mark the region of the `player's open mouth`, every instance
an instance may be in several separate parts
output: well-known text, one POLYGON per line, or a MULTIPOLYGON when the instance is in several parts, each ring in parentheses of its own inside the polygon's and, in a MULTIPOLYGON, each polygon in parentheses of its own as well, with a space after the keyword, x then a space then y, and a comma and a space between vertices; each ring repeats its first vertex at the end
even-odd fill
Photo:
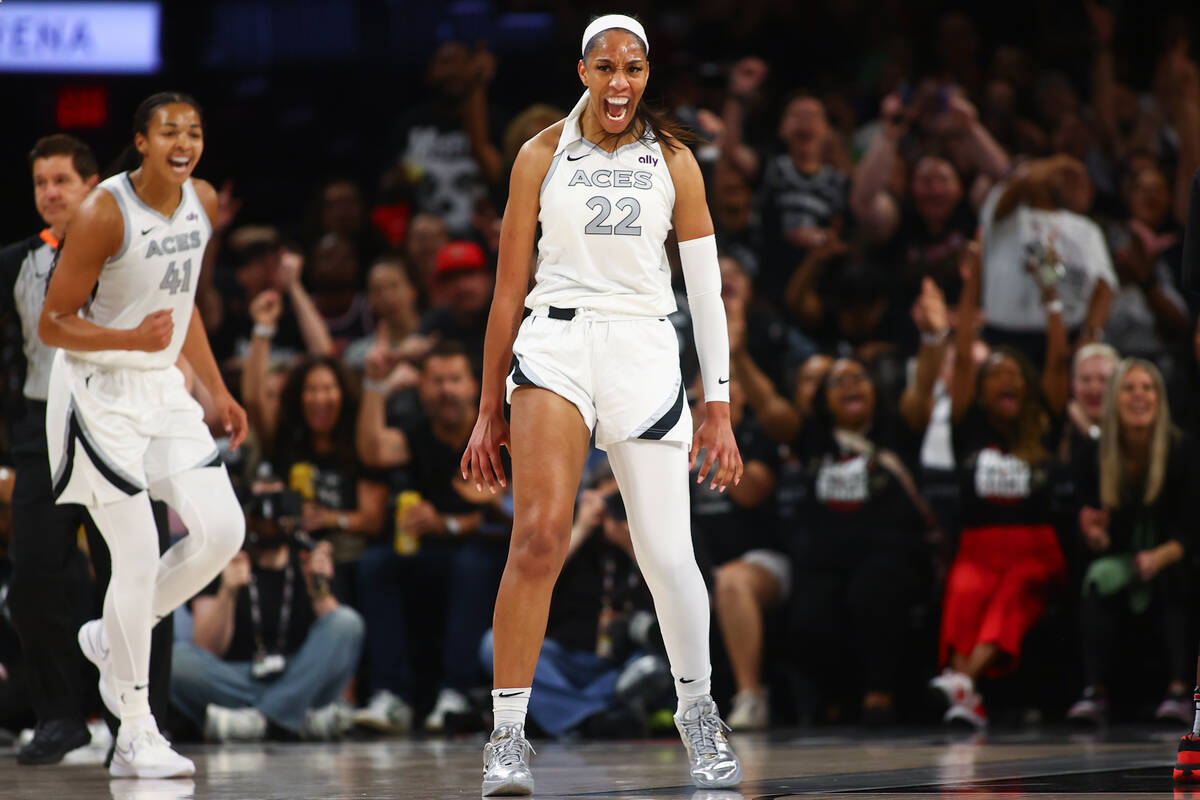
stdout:
POLYGON ((625 117, 628 107, 629 98, 622 97, 618 98, 608 98, 604 102, 606 116, 613 121, 622 121, 625 117))
POLYGON ((168 159, 168 162, 174 171, 184 171, 191 165, 191 158, 184 156, 174 156, 168 159))

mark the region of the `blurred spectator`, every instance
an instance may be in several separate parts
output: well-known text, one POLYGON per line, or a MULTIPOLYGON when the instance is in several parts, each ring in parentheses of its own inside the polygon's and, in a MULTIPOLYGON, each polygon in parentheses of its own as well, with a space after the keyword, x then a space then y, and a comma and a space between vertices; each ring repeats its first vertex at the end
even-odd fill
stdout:
POLYGON ((301 497, 287 498, 282 481, 274 478, 256 483, 247 515, 247 548, 236 555, 219 577, 191 601, 194 641, 177 641, 172 656, 171 701, 213 741, 262 740, 271 726, 290 736, 321 740, 338 739, 349 729, 350 713, 336 702, 356 668, 364 636, 363 619, 329 592, 334 570, 331 544, 322 541, 309 553, 297 548, 293 526, 301 521, 301 497))
POLYGON ((436 279, 436 267, 437 257, 442 248, 450 242, 447 226, 441 218, 432 214, 418 214, 413 220, 406 243, 406 252, 409 263, 410 275, 420 294, 421 299, 418 305, 422 309, 441 304, 436 279))
POLYGON ((1071 397, 1067 407, 1067 423, 1065 427, 1064 444, 1058 455, 1061 461, 1066 462, 1071 460, 1073 454, 1090 447, 1100 440, 1105 396, 1110 378, 1120 359, 1119 353, 1109 345, 1101 343, 1093 343, 1077 349, 1072 360, 1071 397))
MULTIPOLYGON (((882 401, 864 363, 852 358, 836 359, 815 393, 813 413, 792 445, 780 485, 781 522, 795 568, 790 633, 807 676, 823 687, 855 687, 864 723, 877 724, 895 721, 895 695, 906 634, 926 576, 925 533, 935 524, 908 466, 914 462, 919 436, 927 421, 931 390, 947 341, 948 323, 943 297, 930 279, 913 314, 927 338, 921 348, 918 369, 898 418, 882 401)), ((837 691, 822 698, 835 703, 837 691)))
POLYGON ((1105 339, 1123 354, 1153 360, 1165 366, 1164 361, 1173 357, 1190 330, 1191 323, 1186 302, 1176 287, 1177 276, 1181 275, 1182 233, 1172 221, 1170 190, 1165 175, 1155 165, 1137 169, 1125 182, 1125 199, 1130 212, 1127 220, 1107 226, 1107 237, 1120 287, 1116 291, 1105 330, 1105 339))
POLYGON ((768 161, 764 167, 761 186, 761 207, 765 240, 764 261, 757 281, 760 293, 767 298, 780 297, 790 275, 805 254, 830 242, 842 233, 849 199, 849 177, 823 162, 823 156, 830 130, 823 105, 816 97, 801 93, 793 96, 785 105, 779 129, 779 137, 785 146, 785 152, 768 161))
POLYGON ((708 196, 715 232, 720 249, 736 259, 751 280, 757 279, 762 269, 762 230, 754 200, 753 188, 749 179, 740 171, 725 161, 718 161, 714 168, 710 190, 708 196))
POLYGON ((306 226, 305 241, 307 248, 312 249, 328 234, 334 234, 353 242, 356 252, 363 261, 371 261, 381 253, 384 245, 382 237, 369 223, 366 204, 359 186, 352 178, 340 176, 327 179, 319 186, 310 204, 306 226))
MULTIPOLYGON (((653 613, 653 602, 637 568, 621 495, 589 488, 581 494, 564 565, 551 598, 546 634, 537 662, 529 708, 530 719, 549 735, 560 736, 576 733, 589 738, 636 738, 646 735, 646 712, 670 706, 672 679, 653 613)), ((493 643, 490 629, 480 645, 480 662, 489 673, 493 664, 493 643)))
POLYGON ((435 273, 438 294, 444 304, 429 310, 421 319, 420 334, 437 337, 444 341, 455 341, 463 346, 477 375, 481 369, 486 328, 494 284, 494 276, 479 245, 466 241, 454 241, 442 247, 437 254, 435 273))
POLYGON ((1046 360, 1041 380, 1023 353, 1007 348, 996 348, 977 371, 973 364, 974 327, 978 310, 980 248, 973 242, 962 258, 963 291, 956 338, 956 359, 951 392, 955 465, 959 476, 961 531, 957 550, 946 582, 939 659, 945 669, 930 685, 944 695, 949 705, 944 720, 983 727, 988 721, 977 681, 983 676, 1003 674, 1018 665, 1023 638, 1043 612, 1049 587, 1063 578, 1065 562, 1054 530, 1052 452, 1059 436, 1069 390, 1068 351, 1062 308, 1052 283, 1043 289, 1047 334, 1046 360))
POLYGON ((373 327, 367 300, 361 290, 359 266, 359 254, 353 241, 340 234, 330 233, 323 236, 313 249, 308 272, 308 284, 315 304, 324 320, 336 352, 340 353, 349 342, 365 336, 373 327))
POLYGON ((363 370, 367 354, 378 339, 381 325, 390 349, 402 351, 410 361, 418 361, 432 343, 417 334, 419 320, 416 289, 411 282, 404 257, 396 255, 378 258, 367 273, 367 300, 371 316, 376 322, 376 328, 368 335, 352 342, 343 353, 343 361, 349 368, 363 370))
POLYGON ((565 117, 567 113, 558 107, 539 102, 529 106, 515 116, 505 129, 502 139, 502 160, 501 177, 506 189, 512 166, 521 148, 528 140, 565 117))
POLYGON ((736 303, 743 324, 738 332, 744 346, 769 379, 777 386, 788 385, 799 366, 815 349, 815 345, 805 336, 787 323, 769 300, 754 292, 752 277, 738 258, 731 252, 718 255, 722 284, 722 297, 728 309, 736 303))
POLYGON ((495 58, 484 49, 471 50, 461 41, 446 41, 439 45, 431 57, 426 74, 426 81, 433 94, 429 101, 407 108, 398 122, 394 139, 398 146, 398 156, 417 188, 417 210, 440 216, 455 235, 462 236, 470 233, 471 205, 475 197, 500 179, 501 154, 490 139, 489 115, 495 116, 488 108, 486 89, 495 71, 495 58))
POLYGON ((274 472, 286 478, 289 488, 300 493, 304 500, 303 529, 311 535, 332 541, 337 594, 353 606, 359 602, 355 586, 355 563, 370 541, 380 536, 387 497, 386 485, 359 461, 354 434, 358 403, 341 362, 330 356, 306 356, 289 373, 277 406, 273 406, 266 395, 269 340, 257 336, 243 375, 243 396, 253 425, 258 431, 274 472))
POLYGON ((278 352, 289 355, 306 352, 318 355, 331 353, 333 346, 325 323, 300 279, 304 261, 299 253, 281 246, 276 229, 267 227, 245 227, 230 234, 230 246, 237 263, 233 285, 217 285, 225 303, 220 330, 210 332, 215 355, 224 362, 231 360, 237 365, 246 357, 255 336, 265 336, 274 342, 278 352), (266 292, 272 293, 279 304, 278 313, 272 313, 269 325, 259 328, 251 305, 266 292))
POLYGON ((975 107, 962 96, 945 88, 929 123, 942 146, 920 154, 912 164, 906 192, 896 186, 904 186, 901 145, 917 117, 919 104, 905 105, 901 95, 891 94, 882 101, 879 131, 855 173, 850 203, 866 241, 881 249, 880 258, 901 265, 896 288, 905 304, 918 294, 922 277, 932 276, 951 302, 956 304, 960 288, 957 266, 959 253, 973 237, 977 224, 974 210, 987 187, 1006 176, 1011 166, 1008 156, 980 122, 975 107), (979 187, 964 187, 963 173, 978 177, 979 187), (950 157, 959 154, 960 166, 950 157))
MULTIPOLYGON (((733 730, 759 730, 769 726, 769 700, 763 683, 764 613, 784 603, 790 594, 792 567, 780 540, 774 497, 779 469, 778 448, 747 411, 744 393, 737 378, 730 385, 730 416, 744 466, 741 483, 717 494, 691 482, 691 520, 697 559, 711 585, 717 622, 733 673, 736 691, 727 720, 733 730)), ((703 419, 703 397, 697 396, 693 403, 694 419, 703 419)))
POLYGON ((1046 346, 1044 314, 1039 299, 1044 286, 1053 284, 1063 308, 1062 316, 1070 335, 1084 343, 1103 339, 1103 330, 1117 282, 1102 231, 1084 215, 1092 204, 1092 185, 1082 164, 1071 157, 1058 156, 1029 163, 1008 182, 993 188, 981 211, 981 226, 983 241, 983 313, 988 327, 984 335, 992 343, 1007 344, 1023 350, 1031 359, 1040 359, 1046 346))
POLYGON ((389 427, 384 414, 386 380, 391 363, 382 341, 368 354, 364 397, 357 427, 358 446, 364 463, 375 469, 405 468, 396 480, 395 543, 367 550, 359 567, 361 608, 367 621, 369 681, 372 697, 362 716, 366 723, 385 728, 414 698, 413 658, 420 648, 409 630, 409 615, 416 611, 442 619, 441 684, 436 704, 424 722, 427 730, 443 731, 450 716, 469 713, 468 691, 478 685, 477 648, 491 618, 493 602, 505 561, 509 516, 500 506, 504 498, 481 494, 460 475, 459 462, 475 421, 479 388, 472 365, 463 347, 444 339, 427 354, 421 369, 419 388, 424 417, 404 429, 389 427))
MULTIPOLYGON (((786 307, 819 349, 832 354, 852 355, 870 363, 883 354, 898 360, 902 349, 915 339, 915 332, 902 316, 902 311, 888 291, 888 277, 884 268, 863 258, 858 250, 853 250, 835 234, 826 243, 811 250, 791 277, 785 293, 786 307)), ((889 387, 886 397, 895 396, 889 387)))
POLYGON ((1080 464, 1079 482, 1082 504, 1078 518, 1079 530, 1092 557, 1083 575, 1081 621, 1085 683, 1084 695, 1068 711, 1068 719, 1103 723, 1108 715, 1108 689, 1115 688, 1114 669, 1119 647, 1129 648, 1140 632, 1153 631, 1155 642, 1164 649, 1168 686, 1155 717, 1187 725, 1195 711, 1190 694, 1189 571, 1180 564, 1190 548, 1192 505, 1198 489, 1192 443, 1172 426, 1163 378, 1152 363, 1138 359, 1125 359, 1117 368, 1105 394, 1099 451, 1091 450, 1080 464))

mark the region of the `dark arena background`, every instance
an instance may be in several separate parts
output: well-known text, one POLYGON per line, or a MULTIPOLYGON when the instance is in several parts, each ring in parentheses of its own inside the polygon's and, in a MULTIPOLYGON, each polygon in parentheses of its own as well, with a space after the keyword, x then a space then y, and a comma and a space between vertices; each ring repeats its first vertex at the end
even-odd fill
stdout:
MULTIPOLYGON (((646 28, 651 69, 644 102, 691 129, 716 234, 731 353, 731 417, 747 476, 725 494, 692 485, 692 545, 711 600, 712 691, 745 769, 738 788, 694 788, 674 724, 674 682, 606 454, 591 449, 575 509, 572 548, 555 591, 527 725, 539 798, 722 800, 815 797, 1200 798, 1200 741, 1179 740, 1200 723, 1200 449, 1200 4, 1194 0, 703 0, 616 5, 548 0, 0 0, 0 248, 50 231, 35 205, 29 153, 42 137, 65 132, 93 150, 101 179, 122 170, 137 105, 156 91, 182 91, 202 107, 204 152, 193 174, 219 190, 219 210, 196 302, 224 381, 249 414, 250 439, 234 453, 208 391, 193 385, 249 523, 246 553, 157 630, 150 702, 165 736, 197 766, 190 779, 112 778, 104 766, 113 741, 92 666, 73 647, 78 626, 100 614, 109 566, 102 539, 81 529, 63 564, 40 566, 67 608, 45 624, 69 628, 71 648, 33 655, 41 640, 12 624, 13 542, 50 534, 13 525, 28 374, 21 300, 30 290, 0 256, 0 727, 0 798, 474 798, 492 723, 491 618, 513 524, 512 487, 484 500, 456 471, 478 409, 484 341, 512 165, 521 146, 577 103, 580 34, 597 14, 634 14, 646 28), (46 731, 42 702, 92 738, 38 766, 19 754, 46 731), (46 662, 81 696, 71 707, 39 694, 46 662), (283 562, 298 565, 305 584, 283 591, 283 562), (261 614, 250 612, 249 564, 263 593, 261 614), (227 639, 211 637, 213 608, 223 601, 227 639), (318 553, 332 561, 331 576, 311 575, 318 553), (317 691, 306 680, 337 673, 337 685, 317 691)), ((683 387, 698 425, 705 413, 687 294, 674 241, 669 241, 683 387)), ((161 529, 177 542, 188 526, 163 505, 161 529)))

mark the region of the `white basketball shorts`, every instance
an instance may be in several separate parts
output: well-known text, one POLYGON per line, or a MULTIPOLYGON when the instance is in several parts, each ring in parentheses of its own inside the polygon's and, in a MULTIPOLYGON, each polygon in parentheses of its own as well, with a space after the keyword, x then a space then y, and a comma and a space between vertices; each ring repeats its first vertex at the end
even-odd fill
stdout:
POLYGON ((507 397, 510 403, 514 391, 521 386, 536 386, 555 393, 575 404, 589 429, 595 433, 595 446, 604 450, 610 444, 631 439, 648 439, 692 445, 692 423, 679 363, 678 340, 673 324, 664 317, 607 319, 587 310, 573 310, 537 309, 523 321, 513 346, 514 365, 507 379, 507 397))
POLYGON ((174 366, 164 369, 141 370, 124 367, 102 367, 74 358, 61 349, 55 356, 50 377, 46 418, 46 433, 55 502, 100 505, 120 500, 152 487, 158 481, 198 467, 220 465, 219 451, 203 419, 203 410, 186 389, 182 373, 174 366))

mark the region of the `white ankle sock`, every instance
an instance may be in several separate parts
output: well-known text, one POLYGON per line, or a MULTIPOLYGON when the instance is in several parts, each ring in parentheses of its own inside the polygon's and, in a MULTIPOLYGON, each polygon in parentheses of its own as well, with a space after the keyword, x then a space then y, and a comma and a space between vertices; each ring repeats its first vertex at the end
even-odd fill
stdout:
POLYGON ((675 681, 675 685, 678 701, 678 707, 681 711, 701 699, 711 694, 711 667, 709 667, 701 677, 690 678, 686 676, 679 676, 672 671, 675 681))
POLYGON ((528 704, 531 693, 531 687, 523 688, 508 688, 492 690, 494 721, 494 728, 498 728, 503 725, 524 725, 526 719, 528 704))

